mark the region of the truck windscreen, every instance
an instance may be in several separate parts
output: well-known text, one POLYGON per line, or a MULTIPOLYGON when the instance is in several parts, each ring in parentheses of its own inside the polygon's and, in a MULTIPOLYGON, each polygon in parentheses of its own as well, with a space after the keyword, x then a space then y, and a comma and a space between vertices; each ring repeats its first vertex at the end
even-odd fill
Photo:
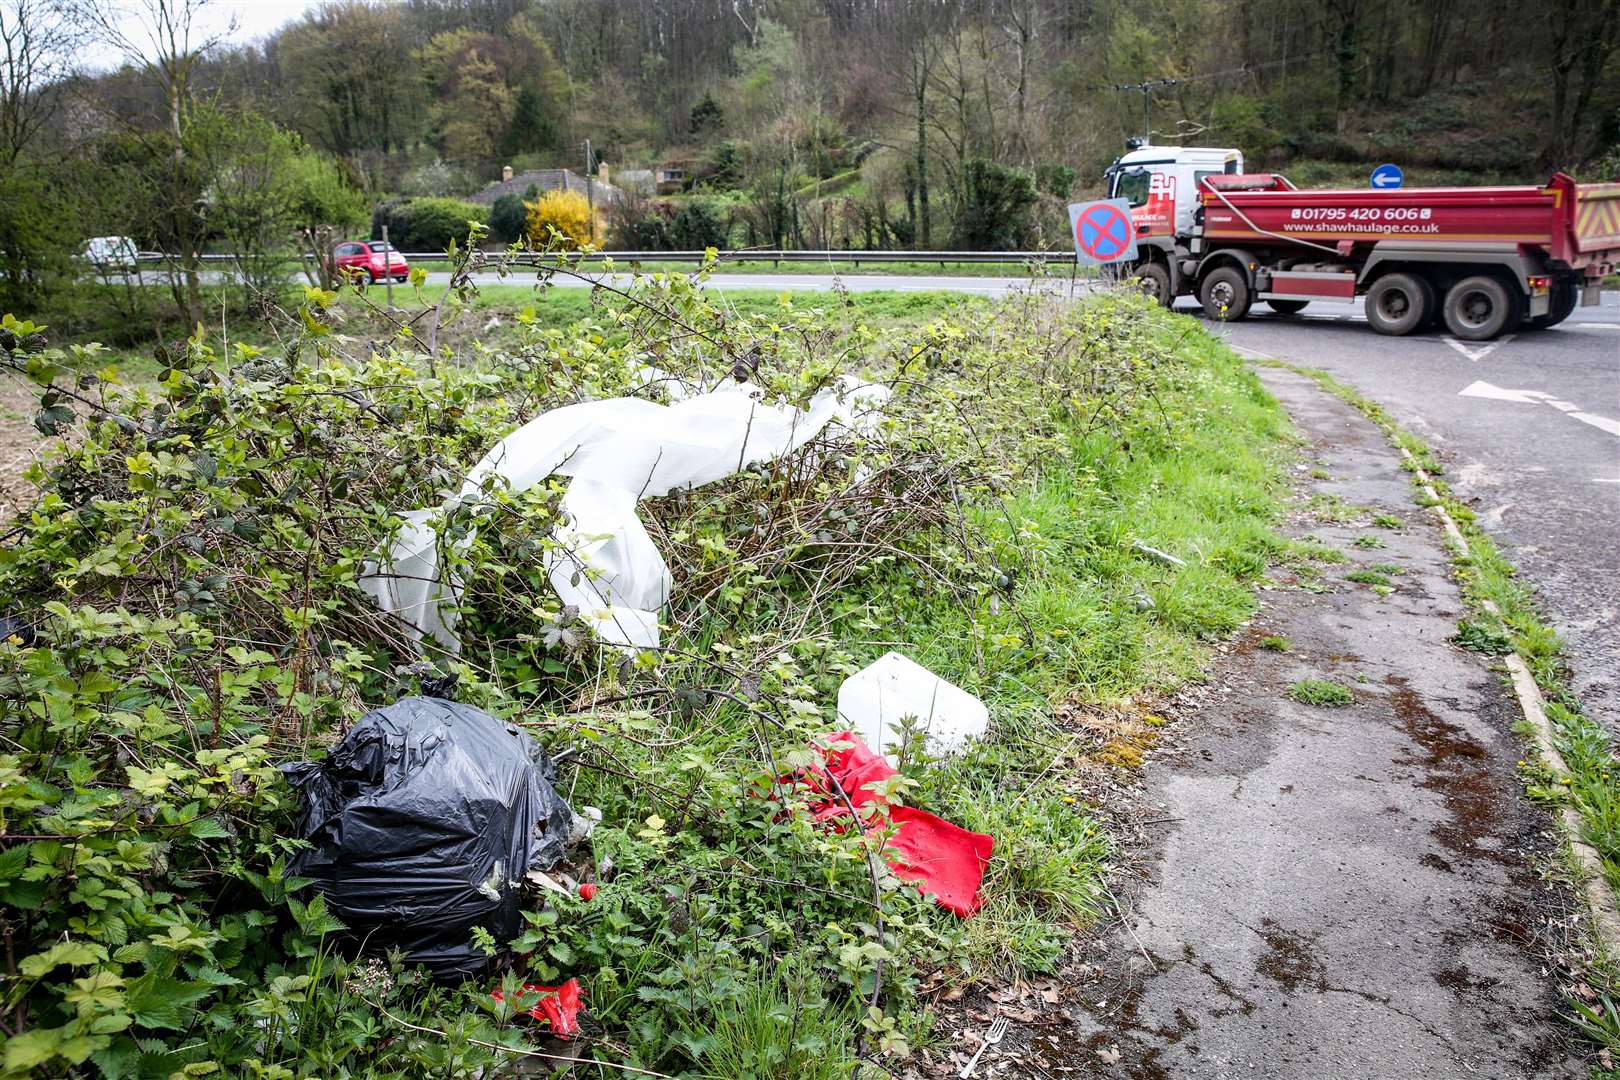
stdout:
POLYGON ((1151 175, 1147 170, 1139 169, 1122 170, 1115 174, 1113 190, 1110 197, 1127 199, 1132 208, 1144 205, 1148 200, 1151 182, 1151 175))

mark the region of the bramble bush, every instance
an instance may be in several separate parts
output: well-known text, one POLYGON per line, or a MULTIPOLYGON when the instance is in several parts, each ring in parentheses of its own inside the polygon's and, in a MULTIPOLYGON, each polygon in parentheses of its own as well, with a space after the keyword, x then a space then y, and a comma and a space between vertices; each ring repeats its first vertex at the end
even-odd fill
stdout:
MULTIPOLYGON (((513 1054, 538 1052, 518 983, 579 977, 587 988, 589 1055, 653 1070, 838 1075, 930 1041, 920 985, 1054 966, 1070 926, 1092 916, 1109 847, 1085 807, 1027 787, 1063 741, 1050 706, 1078 686, 1117 695, 1158 677, 1191 637, 1231 628, 1249 600, 1226 565, 1253 567, 1268 509, 1252 447, 1274 431, 1257 389, 1176 338, 1147 303, 1116 296, 1074 308, 1027 296, 978 314, 881 329, 792 307, 745 317, 687 276, 602 289, 592 318, 552 330, 525 308, 510 350, 427 354, 420 317, 373 311, 383 330, 364 334, 365 295, 308 290, 299 309, 274 314, 280 347, 217 352, 204 332, 167 351, 155 381, 127 384, 92 345, 50 346, 46 328, 8 319, 0 337, 5 366, 41 389, 37 428, 55 441, 30 474, 40 496, 0 544, 0 735, 0 931, 15 965, 5 981, 3 1075, 483 1076, 513 1054), (605 813, 593 841, 602 887, 593 901, 537 894, 518 941, 488 943, 508 1004, 480 985, 433 987, 392 957, 365 955, 302 882, 286 877, 294 799, 275 766, 317 754, 367 709, 394 700, 433 667, 460 676, 461 698, 524 725, 555 753, 570 749, 566 794, 605 813), (770 399, 802 403, 841 373, 864 371, 894 388, 886 417, 869 436, 831 429, 791 456, 644 506, 646 525, 676 575, 665 648, 626 660, 559 604, 546 579, 561 482, 515 494, 495 485, 437 516, 464 593, 461 655, 419 657, 404 630, 369 604, 355 578, 398 526, 395 510, 439 506, 496 437, 548 409, 579 400, 663 391, 642 377, 649 362, 676 380, 753 379, 770 399), (980 917, 958 922, 894 877, 860 833, 813 828, 791 775, 812 764, 809 740, 834 728, 837 684, 896 641, 993 704, 1001 737, 950 763, 909 754, 893 792, 995 834, 1017 863, 993 864, 980 917), (1124 518, 1203 529, 1211 565, 1156 582, 1157 612, 1127 605, 1140 577, 1117 534, 1124 518), (1166 506, 1191 463, 1218 460, 1191 505, 1166 506)), ((461 273, 443 306, 472 302, 461 273)), ((489 257, 462 249, 463 269, 489 257)))

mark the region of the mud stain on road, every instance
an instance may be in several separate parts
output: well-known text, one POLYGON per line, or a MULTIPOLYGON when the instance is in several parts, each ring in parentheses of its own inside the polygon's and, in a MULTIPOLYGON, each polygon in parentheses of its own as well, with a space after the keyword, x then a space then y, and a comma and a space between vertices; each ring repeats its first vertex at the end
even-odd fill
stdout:
MULTIPOLYGON (((1487 748, 1457 725, 1436 715, 1402 676, 1391 674, 1384 680, 1392 689, 1388 702, 1401 729, 1421 751, 1395 758, 1394 765, 1420 768, 1425 774, 1419 785, 1440 795, 1448 816, 1432 828, 1432 835, 1452 854, 1465 857, 1484 858, 1505 865, 1517 865, 1520 859, 1503 851, 1498 839, 1510 824, 1503 813, 1503 795, 1500 779, 1492 773, 1487 748)), ((1433 852, 1423 860, 1429 865, 1450 870, 1449 862, 1433 852)))
POLYGON ((1256 963, 1256 971, 1292 992, 1302 989, 1326 991, 1328 987, 1325 968, 1318 957, 1317 947, 1320 934, 1286 929, 1270 918, 1265 918, 1256 932, 1266 946, 1266 951, 1256 963))

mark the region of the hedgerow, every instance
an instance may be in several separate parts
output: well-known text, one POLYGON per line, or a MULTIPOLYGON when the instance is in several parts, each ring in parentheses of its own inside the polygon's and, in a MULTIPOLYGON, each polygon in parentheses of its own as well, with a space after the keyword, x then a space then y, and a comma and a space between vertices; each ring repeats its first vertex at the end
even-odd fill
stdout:
POLYGON ((1186 676, 1198 637, 1230 630, 1251 603, 1242 582, 1265 564, 1275 413, 1267 398, 1205 339, 1189 340, 1143 302, 1120 295, 1076 307, 1024 296, 989 313, 882 331, 793 308, 743 317, 682 276, 601 292, 592 318, 557 330, 520 311, 521 342, 500 354, 425 349, 428 323, 469 298, 464 274, 449 297, 364 338, 352 334, 363 299, 311 290, 298 310, 276 314, 280 347, 219 352, 204 334, 167 351, 155 382, 125 384, 91 346, 48 347, 38 326, 7 324, 6 364, 41 387, 37 427, 54 441, 31 474, 40 496, 0 543, 0 825, 0 898, 6 954, 4 1075, 483 1076, 516 1053, 551 1053, 513 1014, 521 982, 579 977, 586 986, 590 1055, 658 1072, 832 1076, 929 1042, 922 986, 1055 967, 1072 928, 1096 914, 1110 845, 1089 808, 1044 779, 1065 742, 1051 706, 1072 695, 1109 700, 1186 676), (592 842, 603 887, 592 901, 536 894, 517 942, 494 942, 488 982, 436 988, 393 956, 366 955, 300 881, 287 877, 294 800, 276 766, 318 754, 366 710, 413 691, 427 673, 455 673, 461 698, 524 725, 565 762, 563 793, 604 813, 592 842), (407 508, 439 506, 496 437, 548 409, 588 398, 662 393, 647 365, 686 381, 750 378, 772 398, 801 403, 840 373, 860 371, 895 390, 882 422, 868 435, 832 429, 796 453, 707 487, 647 502, 643 518, 676 576, 664 649, 630 659, 604 646, 550 591, 543 555, 556 545, 557 484, 516 494, 494 487, 440 515, 465 593, 459 655, 418 655, 405 628, 370 605, 355 581, 407 508), (998 737, 949 762, 909 753, 894 792, 999 838, 980 917, 958 922, 894 877, 862 836, 815 828, 788 776, 810 764, 809 740, 837 726, 832 703, 841 679, 892 646, 909 652, 992 703, 998 737), (1129 555, 1132 527, 1175 531, 1207 555, 1180 575, 1129 555))

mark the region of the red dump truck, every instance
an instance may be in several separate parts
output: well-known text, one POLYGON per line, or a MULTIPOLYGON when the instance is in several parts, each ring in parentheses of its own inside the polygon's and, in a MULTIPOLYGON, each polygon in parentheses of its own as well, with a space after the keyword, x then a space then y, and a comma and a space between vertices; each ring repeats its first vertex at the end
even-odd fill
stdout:
POLYGON ((1167 306, 1178 295, 1196 295, 1210 318, 1242 319, 1257 300, 1281 314, 1297 313, 1314 300, 1364 298, 1367 320, 1380 333, 1405 335, 1439 323, 1459 339, 1484 340, 1521 329, 1547 328, 1564 320, 1578 304, 1596 304, 1601 277, 1620 270, 1620 183, 1580 184, 1560 172, 1544 185, 1438 188, 1301 190, 1280 174, 1245 174, 1239 150, 1135 145, 1108 169, 1109 195, 1129 200, 1138 241, 1138 261, 1116 268, 1167 306))

